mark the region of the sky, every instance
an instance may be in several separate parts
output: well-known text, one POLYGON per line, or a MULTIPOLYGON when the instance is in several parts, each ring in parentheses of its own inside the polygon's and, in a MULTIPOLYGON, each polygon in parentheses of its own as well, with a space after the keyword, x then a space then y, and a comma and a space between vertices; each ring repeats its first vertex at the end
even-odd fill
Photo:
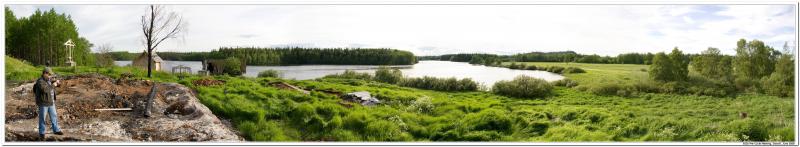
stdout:
MULTIPOLYGON (((188 26, 181 38, 167 41, 159 47, 157 51, 189 52, 194 51, 209 51, 224 47, 276 47, 293 46, 308 47, 391 48, 410 51, 417 55, 436 55, 458 53, 477 53, 510 54, 538 51, 542 52, 571 50, 583 54, 614 55, 634 52, 639 53, 668 51, 677 46, 686 53, 699 53, 709 47, 719 48, 724 54, 735 54, 734 49, 738 40, 743 38, 749 40, 758 39, 779 50, 783 49, 784 42, 794 45, 797 16, 797 8, 793 5, 166 5, 169 9, 182 15, 188 26)), ((113 46, 114 51, 141 52, 144 48, 139 18, 146 12, 147 5, 6 5, 19 17, 27 17, 37 9, 47 10, 54 8, 57 12, 69 14, 79 29, 79 34, 95 45, 106 44, 113 46)))

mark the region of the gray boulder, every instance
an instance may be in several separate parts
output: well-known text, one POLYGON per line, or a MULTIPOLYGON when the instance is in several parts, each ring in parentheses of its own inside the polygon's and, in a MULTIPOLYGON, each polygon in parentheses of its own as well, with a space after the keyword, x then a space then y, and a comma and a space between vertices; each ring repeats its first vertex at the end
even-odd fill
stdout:
POLYGON ((345 100, 357 103, 359 103, 364 106, 372 106, 381 103, 379 99, 376 98, 371 96, 369 92, 365 91, 360 91, 358 92, 354 92, 346 94, 343 97, 345 100))

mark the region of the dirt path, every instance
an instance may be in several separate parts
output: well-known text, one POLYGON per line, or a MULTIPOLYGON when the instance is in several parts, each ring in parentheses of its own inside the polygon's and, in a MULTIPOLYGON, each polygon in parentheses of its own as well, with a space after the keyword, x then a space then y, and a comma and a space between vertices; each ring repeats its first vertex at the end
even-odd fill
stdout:
MULTIPOLYGON (((144 117, 147 96, 153 84, 152 82, 125 78, 113 79, 100 75, 91 74, 62 78, 63 84, 57 88, 58 93, 56 103, 57 112, 59 116, 59 124, 65 135, 54 135, 48 127, 46 140, 57 141, 202 141, 229 142, 244 141, 232 127, 229 123, 219 119, 205 106, 201 104, 190 89, 182 85, 173 83, 158 83, 156 96, 151 112, 151 117, 144 117), (104 108, 132 108, 131 111, 95 111, 104 108)), ((6 141, 30 141, 38 138, 37 112, 32 92, 33 83, 28 82, 6 89, 6 141)))

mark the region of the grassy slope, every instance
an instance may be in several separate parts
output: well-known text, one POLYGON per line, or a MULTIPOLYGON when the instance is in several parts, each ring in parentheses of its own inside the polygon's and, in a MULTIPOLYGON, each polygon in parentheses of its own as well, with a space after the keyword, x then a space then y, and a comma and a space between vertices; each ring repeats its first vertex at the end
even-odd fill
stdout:
MULTIPOLYGON (((320 81, 285 81, 306 88, 335 90, 345 92, 368 91, 383 101, 384 105, 372 107, 363 107, 356 105, 352 108, 343 107, 333 95, 317 92, 307 95, 294 91, 277 89, 266 84, 281 79, 212 77, 228 81, 222 86, 201 87, 190 85, 189 81, 200 78, 196 77, 179 81, 174 76, 158 72, 153 80, 179 82, 198 90, 199 99, 220 116, 232 119, 235 125, 251 140, 327 140, 350 141, 368 140, 381 141, 403 140, 434 141, 461 140, 540 141, 720 141, 751 140, 793 140, 793 99, 754 95, 741 95, 734 98, 720 98, 700 96, 685 96, 658 94, 645 94, 639 97, 626 98, 611 96, 598 96, 568 88, 556 88, 554 96, 541 100, 530 100, 504 97, 484 92, 441 92, 400 87, 394 85, 354 80, 328 79, 320 81), (430 110, 414 106, 427 106, 422 100, 430 97, 430 110), (739 118, 739 112, 747 112, 750 117, 746 119, 739 118)), ((566 76, 583 83, 600 80, 616 81, 625 80, 624 74, 642 74, 646 77, 646 72, 639 71, 641 65, 598 65, 569 63, 585 69, 590 73, 583 74, 567 74, 566 76)), ((7 57, 6 65, 7 79, 10 72, 27 73, 16 77, 37 76, 40 70, 16 61, 9 62, 7 57)), ((100 73, 115 77, 122 73, 131 72, 137 77, 143 77, 143 71, 126 67, 118 67, 109 69, 100 69, 100 73)), ((64 75, 75 74, 67 68, 56 68, 57 73, 64 75)), ((77 72, 92 72, 95 68, 79 67, 77 72)), ((562 63, 534 63, 540 65, 562 63)))
POLYGON ((20 81, 33 80, 37 78, 37 73, 41 73, 42 68, 38 68, 33 66, 28 63, 18 59, 9 56, 5 56, 5 64, 6 80, 13 81, 20 81))

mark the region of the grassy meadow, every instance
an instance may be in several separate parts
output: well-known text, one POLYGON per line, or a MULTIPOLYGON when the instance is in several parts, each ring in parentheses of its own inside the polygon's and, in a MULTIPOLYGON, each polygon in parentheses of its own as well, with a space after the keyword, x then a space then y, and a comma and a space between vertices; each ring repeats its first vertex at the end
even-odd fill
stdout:
MULTIPOLYGON (((720 97, 651 93, 643 93, 629 96, 599 95, 578 89, 558 86, 547 97, 532 99, 501 96, 485 91, 459 92, 447 92, 404 87, 368 80, 330 77, 313 80, 290 80, 275 78, 254 78, 219 76, 190 76, 182 80, 169 73, 157 72, 153 78, 147 78, 144 70, 127 67, 98 68, 90 67, 80 67, 74 68, 59 67, 54 69, 58 75, 69 75, 95 72, 117 78, 124 73, 130 73, 136 78, 147 79, 164 82, 177 82, 188 86, 197 91, 197 97, 219 117, 231 120, 235 127, 250 141, 489 141, 544 142, 620 141, 629 142, 652 141, 691 141, 714 142, 767 141, 794 141, 794 99, 753 94, 742 94, 731 97, 720 97), (361 106, 355 103, 344 102, 332 92, 346 93, 366 90, 383 102, 375 106, 361 106), (310 94, 270 86, 274 82, 285 82, 311 91, 310 94), (221 85, 206 86, 194 85, 192 80, 209 79, 226 81, 221 85), (745 119, 739 113, 748 113, 745 119)), ((558 63, 538 63, 530 63, 539 66, 576 66, 584 69, 587 73, 563 74, 581 84, 615 82, 626 83, 647 78, 646 65, 558 63)), ((6 56, 6 80, 27 81, 35 79, 41 71, 41 67, 31 66, 21 61, 6 56)))
MULTIPOLYGON (((577 67, 585 70, 587 73, 571 73, 563 74, 563 76, 576 81, 582 84, 603 83, 629 83, 648 80, 648 65, 636 64, 604 64, 582 63, 549 62, 515 62, 515 63, 529 66, 533 65, 539 67, 557 66, 566 67, 577 67)), ((504 62, 503 65, 508 65, 512 62, 504 62)))

